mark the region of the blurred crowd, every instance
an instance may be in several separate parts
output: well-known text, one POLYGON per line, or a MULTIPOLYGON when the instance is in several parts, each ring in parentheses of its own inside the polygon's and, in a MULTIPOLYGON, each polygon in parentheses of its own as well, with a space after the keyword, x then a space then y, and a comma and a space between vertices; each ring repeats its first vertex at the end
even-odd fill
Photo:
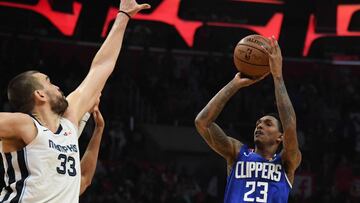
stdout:
MULTIPOLYGON (((196 115, 223 86, 234 77, 236 70, 233 65, 231 53, 193 52, 149 48, 133 49, 125 46, 119 60, 118 68, 110 79, 103 93, 101 107, 106 119, 107 126, 103 140, 96 174, 91 187, 81 198, 81 202, 172 203, 204 203, 221 202, 226 179, 225 161, 222 170, 206 168, 214 174, 204 176, 201 169, 190 172, 176 162, 176 156, 183 152, 176 152, 172 161, 163 158, 161 151, 155 156, 149 156, 157 150, 142 125, 147 123, 177 126, 193 126, 193 121, 196 115)), ((359 83, 360 70, 352 66, 336 65, 324 62, 298 61, 288 59, 284 60, 284 76, 288 91, 297 115, 298 137, 303 157, 302 163, 296 174, 290 201, 299 203, 340 202, 351 203, 360 202, 360 100, 359 83)), ((6 99, 6 85, 10 78, 29 67, 33 67, 48 74, 54 83, 60 86, 66 94, 80 83, 88 68, 89 62, 84 62, 90 53, 94 53, 95 48, 83 48, 83 56, 76 56, 69 47, 57 47, 45 52, 43 45, 22 42, 22 49, 16 49, 12 43, 2 41, 0 58, 1 74, 1 111, 11 111, 6 99)), ((218 119, 218 123, 230 134, 245 143, 252 146, 252 133, 256 119, 263 114, 276 111, 274 92, 271 76, 257 84, 240 90, 228 104, 218 119)), ((80 147, 84 150, 92 132, 90 123, 80 139, 80 147)))

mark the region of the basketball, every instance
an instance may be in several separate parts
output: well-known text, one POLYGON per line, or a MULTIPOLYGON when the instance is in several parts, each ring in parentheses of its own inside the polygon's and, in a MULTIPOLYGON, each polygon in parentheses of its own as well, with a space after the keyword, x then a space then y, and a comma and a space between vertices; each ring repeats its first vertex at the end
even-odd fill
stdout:
POLYGON ((269 67, 269 63, 268 54, 263 50, 262 46, 269 50, 270 48, 269 40, 261 35, 249 35, 240 40, 236 46, 234 52, 233 57, 235 65, 239 72, 246 77, 251 78, 258 78, 262 76, 270 71, 269 67))

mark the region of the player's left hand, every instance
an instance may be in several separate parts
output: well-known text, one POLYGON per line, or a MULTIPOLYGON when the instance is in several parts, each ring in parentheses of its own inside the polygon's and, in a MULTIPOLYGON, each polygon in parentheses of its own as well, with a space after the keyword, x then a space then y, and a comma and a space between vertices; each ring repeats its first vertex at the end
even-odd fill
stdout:
POLYGON ((261 78, 252 79, 244 77, 241 76, 241 72, 238 72, 233 79, 233 80, 238 87, 240 88, 249 86, 265 78, 268 74, 268 73, 260 77, 261 78))
POLYGON ((269 61, 270 71, 274 78, 275 77, 281 77, 282 75, 282 55, 281 50, 277 41, 274 36, 270 37, 269 38, 270 44, 270 48, 269 50, 264 48, 262 49, 267 52, 269 57, 269 61))
POLYGON ((137 0, 121 0, 121 1, 119 9, 127 13, 132 17, 137 13, 142 10, 151 8, 152 7, 148 4, 139 4, 135 1, 137 0))

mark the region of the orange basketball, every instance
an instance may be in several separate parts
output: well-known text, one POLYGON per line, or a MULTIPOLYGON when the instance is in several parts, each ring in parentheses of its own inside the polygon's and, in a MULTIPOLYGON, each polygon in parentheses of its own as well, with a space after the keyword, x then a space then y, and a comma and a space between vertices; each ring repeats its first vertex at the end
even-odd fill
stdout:
POLYGON ((240 41, 236 46, 234 52, 233 57, 235 65, 239 72, 246 77, 253 78, 257 78, 262 76, 270 71, 269 66, 269 61, 268 54, 263 50, 262 46, 269 50, 270 48, 269 40, 261 35, 250 35, 240 40, 240 41))

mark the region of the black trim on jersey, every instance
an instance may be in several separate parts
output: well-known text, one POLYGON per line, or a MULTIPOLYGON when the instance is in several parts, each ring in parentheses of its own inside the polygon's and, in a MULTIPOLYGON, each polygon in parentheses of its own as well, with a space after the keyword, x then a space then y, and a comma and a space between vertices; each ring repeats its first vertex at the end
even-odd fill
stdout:
POLYGON ((18 203, 22 194, 24 187, 24 182, 26 178, 27 178, 29 174, 26 166, 25 157, 25 153, 24 149, 17 151, 17 158, 19 167, 21 174, 21 180, 17 181, 16 185, 15 187, 17 192, 15 197, 11 200, 11 203, 18 203))
POLYGON ((7 170, 8 178, 9 176, 8 186, 5 187, 5 188, 7 191, 7 193, 4 198, 1 202, 2 203, 5 201, 7 201, 9 197, 13 191, 10 185, 15 182, 15 173, 12 164, 12 157, 11 153, 4 153, 5 155, 8 166, 7 170))
POLYGON ((0 194, 2 190, 5 186, 6 186, 4 178, 5 178, 4 162, 3 161, 2 155, 0 152, 0 194))
POLYGON ((62 125, 60 124, 57 130, 54 134, 60 134, 63 129, 62 125))
POLYGON ((2 203, 8 200, 9 197, 13 191, 10 186, 6 186, 5 189, 7 191, 5 197, 4 198, 0 203, 2 203))
MULTIPOLYGON (((60 124, 57 130, 54 134, 60 134, 63 129, 62 125, 60 124)), ((42 124, 34 115, 30 114, 28 115, 30 116, 38 122, 39 124, 40 125, 44 127, 46 127, 42 125, 42 124)))

